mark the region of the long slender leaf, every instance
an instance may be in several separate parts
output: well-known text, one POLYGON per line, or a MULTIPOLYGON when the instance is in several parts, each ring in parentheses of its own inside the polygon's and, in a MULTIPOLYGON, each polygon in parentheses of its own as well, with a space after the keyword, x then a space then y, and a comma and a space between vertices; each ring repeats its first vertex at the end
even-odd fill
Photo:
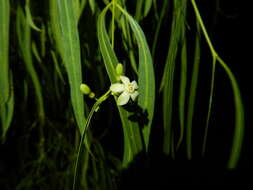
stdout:
POLYGON ((51 23, 58 49, 60 53, 67 71, 70 87, 71 100, 75 117, 79 128, 80 132, 83 133, 85 120, 84 111, 84 104, 82 95, 80 91, 79 87, 82 81, 81 61, 80 54, 80 45, 77 24, 77 19, 75 15, 74 10, 73 3, 68 0, 52 0, 50 5, 52 21, 51 23))
POLYGON ((30 26, 30 27, 39 32, 41 32, 41 29, 37 27, 33 21, 32 16, 30 10, 30 0, 26 0, 25 10, 26 16, 27 21, 30 26))
POLYGON ((153 117, 155 100, 155 79, 151 54, 144 34, 142 30, 136 21, 124 10, 118 5, 118 7, 121 11, 126 17, 132 29, 138 44, 139 54, 138 80, 139 86, 139 90, 138 88, 140 95, 138 100, 138 104, 142 109, 143 113, 147 112, 147 116, 148 122, 144 124, 142 132, 143 132, 143 135, 146 148, 147 150, 149 143, 149 139, 153 117))
POLYGON ((4 140, 7 130, 9 129, 13 113, 14 103, 14 99, 12 83, 12 78, 9 67, 9 35, 10 13, 10 4, 8 0, 4 0, 6 1, 0 1, 0 68, 1 72, 0 77, 0 116, 2 132, 1 136, 4 140))
POLYGON ((229 68, 219 56, 218 55, 217 60, 221 65, 224 69, 228 76, 230 80, 233 92, 234 97, 235 113, 235 124, 234 135, 232 144, 231 151, 227 167, 231 169, 235 168, 239 160, 240 155, 242 147, 244 134, 245 125, 244 120, 244 109, 241 96, 239 87, 237 82, 233 74, 229 68))
POLYGON ((28 23, 24 13, 21 7, 19 6, 18 5, 17 14, 17 33, 20 50, 27 70, 31 78, 35 91, 37 102, 39 119, 42 123, 44 121, 45 115, 44 110, 44 106, 42 92, 40 83, 39 78, 37 74, 33 64, 31 43, 31 29, 28 23))
POLYGON ((174 0, 174 9, 175 13, 173 17, 171 33, 168 54, 166 59, 166 63, 160 88, 160 91, 163 90, 163 114, 164 136, 164 142, 163 149, 166 154, 169 154, 171 145, 170 146, 171 141, 172 129, 172 118, 173 100, 174 78, 174 73, 176 61, 176 59, 178 52, 178 46, 181 36, 182 27, 183 27, 185 23, 185 19, 186 13, 185 15, 187 1, 186 0, 180 1, 174 0))
MULTIPOLYGON (((131 113, 124 109, 118 106, 119 113, 121 118, 121 121, 123 126, 124 140, 124 147, 123 164, 122 162, 123 167, 127 167, 127 166, 133 159, 137 154, 143 150, 143 146, 141 140, 141 136, 137 123, 130 120, 129 119, 129 115, 130 117, 131 113)), ((106 31, 105 24, 105 19, 106 13, 111 5, 112 4, 108 4, 106 8, 102 11, 98 18, 97 26, 98 30, 98 38, 99 42, 100 50, 102 54, 106 69, 111 82, 111 83, 115 83, 117 81, 117 77, 115 69, 116 65, 118 62, 117 58, 114 52, 110 43, 108 35, 106 31)))
MULTIPOLYGON (((244 109, 241 97, 239 88, 236 80, 233 74, 229 68, 225 63, 218 55, 215 50, 207 32, 205 26, 201 17, 197 6, 195 0, 191 0, 191 3, 195 12, 197 20, 200 26, 207 43, 210 49, 213 59, 213 75, 212 73, 213 77, 214 75, 216 59, 224 69, 230 80, 233 92, 234 97, 235 113, 235 129, 231 151, 230 156, 228 163, 228 168, 235 168, 239 159, 243 141, 244 131, 244 109)), ((212 94, 211 92, 210 101, 211 103, 212 99, 212 94)), ((214 82, 214 76, 213 79, 212 79, 214 82)), ((209 108, 210 110, 210 105, 209 108)))
POLYGON ((144 10, 144 16, 145 18, 148 14, 152 6, 152 1, 154 0, 147 0, 145 1, 144 10))
POLYGON ((143 3, 146 1, 142 0, 138 0, 137 2, 136 0, 136 7, 135 14, 134 18, 138 21, 140 21, 142 18, 142 11, 143 3))
POLYGON ((168 1, 163 1, 163 4, 160 16, 158 22, 156 29, 153 43, 152 48, 152 56, 154 59, 155 53, 156 48, 159 35, 159 34, 161 27, 162 22, 164 17, 167 12, 166 10, 168 10, 168 1))
POLYGON ((179 139, 177 144, 177 148, 179 147, 183 139, 185 126, 185 97, 186 93, 187 77, 187 46, 185 32, 185 28, 183 25, 182 30, 182 41, 181 60, 181 71, 180 82, 179 97, 178 101, 179 111, 180 132, 180 134, 179 139))
POLYGON ((198 30, 196 34, 195 45, 195 51, 193 67, 191 79, 190 89, 189 96, 187 113, 186 130, 186 143, 187 155, 188 159, 191 159, 192 155, 192 126, 194 113, 194 109, 196 97, 196 93, 198 81, 199 68, 200 58, 200 42, 199 25, 197 25, 198 30))
POLYGON ((93 14, 94 14, 95 10, 95 6, 96 4, 95 0, 89 0, 89 5, 91 9, 93 14))

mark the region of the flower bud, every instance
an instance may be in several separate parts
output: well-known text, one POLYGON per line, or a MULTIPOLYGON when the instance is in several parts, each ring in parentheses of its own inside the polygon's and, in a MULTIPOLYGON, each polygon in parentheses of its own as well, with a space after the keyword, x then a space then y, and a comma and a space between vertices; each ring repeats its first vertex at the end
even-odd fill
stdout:
POLYGON ((89 98, 93 99, 95 97, 95 93, 94 92, 90 92, 89 94, 89 98))
POLYGON ((88 95, 92 92, 91 91, 88 85, 84 84, 81 84, 80 87, 81 92, 86 95, 88 95))
POLYGON ((116 71, 117 75, 122 75, 123 73, 123 65, 120 63, 118 63, 116 67, 116 71))

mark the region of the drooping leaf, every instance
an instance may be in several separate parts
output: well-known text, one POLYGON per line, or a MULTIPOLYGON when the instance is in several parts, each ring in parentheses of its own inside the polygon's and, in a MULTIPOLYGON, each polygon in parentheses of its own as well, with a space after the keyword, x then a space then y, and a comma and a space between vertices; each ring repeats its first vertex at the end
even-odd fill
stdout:
POLYGON ((21 7, 19 6, 18 5, 17 14, 17 23, 16 21, 17 27, 17 33, 19 45, 19 47, 27 72, 28 72, 34 87, 37 101, 37 104, 38 114, 40 122, 43 122, 45 117, 44 109, 44 105, 41 87, 38 75, 34 67, 33 62, 32 53, 32 49, 31 44, 32 46, 31 37, 31 29, 29 24, 21 7))
POLYGON ((172 126, 173 111, 173 107, 174 81, 174 74, 176 63, 176 58, 178 54, 178 44, 179 44, 182 33, 182 27, 184 27, 186 14, 185 15, 187 2, 188 1, 184 0, 180 1, 174 0, 174 10, 172 25, 170 40, 168 54, 167 53, 166 63, 160 87, 160 91, 163 90, 163 114, 164 136, 164 140, 163 149, 166 154, 170 154, 171 150, 172 126))
POLYGON ((30 26, 30 27, 39 32, 41 32, 41 29, 37 27, 33 21, 32 16, 30 10, 30 0, 26 0, 25 10, 26 16, 27 21, 30 26))
POLYGON ((70 87, 71 100, 75 117, 79 128, 80 132, 83 133, 85 121, 84 110, 84 106, 83 97, 79 88, 79 87, 82 82, 81 58, 80 55, 80 44, 78 32, 77 21, 74 11, 73 3, 68 0, 51 0, 50 3, 51 21, 52 28, 57 46, 58 50, 59 51, 66 69, 69 81, 70 87))
POLYGON ((235 120, 235 124, 233 140, 229 159, 227 167, 230 169, 232 169, 236 167, 240 157, 243 141, 245 127, 244 114, 244 107, 242 101, 240 90, 237 82, 234 76, 234 75, 229 68, 219 56, 218 55, 217 60, 224 69, 231 83, 232 88, 234 97, 235 120))
MULTIPOLYGON (((127 166, 133 159, 137 154, 143 150, 143 146, 141 140, 141 136, 138 125, 137 123, 130 120, 129 121, 129 116, 132 115, 131 113, 119 106, 118 107, 118 108, 121 120, 123 126, 124 140, 124 147, 123 164, 122 162, 123 167, 127 167, 127 166)), ((110 79, 111 83, 115 83, 117 81, 117 77, 115 68, 117 63, 119 63, 119 62, 116 56, 110 43, 110 41, 106 30, 105 23, 105 17, 108 10, 111 5, 110 3, 100 14, 98 18, 97 26, 98 30, 98 37, 100 50, 103 58, 107 73, 110 79)))
POLYGON ((144 16, 145 18, 148 14, 152 6, 152 1, 154 0, 147 0, 145 1, 144 12, 144 16))
POLYGON ((186 128, 186 142, 187 156, 189 160, 192 156, 192 128, 194 113, 194 108, 195 104, 197 87, 198 81, 199 68, 200 58, 200 50, 201 52, 200 46, 200 42, 199 25, 197 25, 198 30, 197 30, 195 42, 195 48, 194 61, 193 66, 191 79, 189 96, 188 101, 187 115, 186 128))
POLYGON ((182 33, 181 35, 182 41, 181 60, 181 64, 180 83, 179 96, 178 100, 179 112, 180 132, 180 134, 179 139, 177 144, 177 148, 179 147, 183 140, 185 127, 185 106, 186 94, 187 76, 187 46, 185 32, 185 28, 183 25, 182 29, 182 33))
POLYGON ((12 77, 9 66, 9 36, 10 14, 10 4, 9 0, 4 0, 6 1, 0 1, 0 72, 1 70, 0 79, 0 114, 1 126, 2 130, 1 131, 2 133, 0 137, 4 139, 7 131, 8 131, 12 119, 14 104, 14 99, 12 83, 12 77))
POLYGON ((89 0, 89 4, 93 14, 95 13, 95 0, 89 0))
POLYGON ((149 140, 151 128, 153 117, 155 101, 155 79, 152 59, 150 51, 144 34, 138 23, 123 9, 118 5, 117 7, 118 7, 127 19, 130 24, 131 27, 137 41, 139 52, 139 58, 138 77, 138 81, 139 89, 138 90, 140 94, 138 100, 138 104, 141 108, 144 115, 141 117, 146 117, 147 121, 147 122, 142 125, 143 129, 142 129, 145 145, 147 150, 149 144, 149 140))

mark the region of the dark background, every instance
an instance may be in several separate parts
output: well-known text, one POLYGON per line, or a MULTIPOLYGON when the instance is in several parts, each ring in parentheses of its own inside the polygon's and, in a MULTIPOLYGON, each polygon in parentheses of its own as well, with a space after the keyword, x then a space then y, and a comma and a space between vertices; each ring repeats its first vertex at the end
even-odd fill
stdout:
MULTIPOLYGON (((196 111, 197 115, 194 119, 193 132, 193 161, 186 160, 185 147, 182 147, 174 160, 167 156, 161 153, 162 139, 159 132, 153 134, 153 146, 150 152, 150 160, 143 163, 142 159, 137 160, 130 170, 126 172, 126 177, 124 185, 127 189, 135 187, 135 184, 141 184, 140 189, 144 184, 148 188, 153 185, 160 188, 165 187, 209 187, 204 185, 211 185, 211 187, 216 187, 216 185, 239 185, 242 187, 252 187, 253 149, 252 148, 253 141, 252 118, 251 77, 252 48, 250 47, 251 36, 249 22, 250 17, 245 2, 231 1, 196 1, 197 4, 207 30, 216 51, 229 67, 232 71, 236 78, 240 88, 245 110, 245 136, 240 160, 236 169, 232 170, 225 169, 230 149, 234 127, 234 110, 232 90, 229 79, 221 66, 217 64, 212 112, 210 122, 206 154, 204 158, 200 156, 200 147, 204 121, 206 117, 208 97, 210 86, 212 61, 209 50, 203 37, 202 39, 201 58, 199 80, 196 107, 196 111), (132 185, 128 185, 129 181, 133 181, 132 185)), ((167 27, 165 22, 162 27, 162 35, 158 44, 161 50, 159 55, 155 57, 155 64, 158 63, 166 57, 170 26, 167 21, 167 27)), ((187 21, 190 27, 190 31, 195 18, 192 7, 189 2, 188 11, 189 16, 187 21)), ((147 29, 150 23, 143 21, 142 25, 146 34, 145 25, 147 29)), ((162 68, 158 68, 157 77, 161 77, 162 68)), ((162 130, 158 120, 157 131, 162 130)), ((156 115, 162 114, 158 110, 156 115)), ((188 43, 191 43, 191 38, 188 43)))
MULTIPOLYGON (((213 104, 207 144, 207 151, 204 158, 200 156, 201 131, 207 113, 207 104, 210 87, 211 72, 211 58, 210 53, 203 37, 202 40, 202 53, 200 67, 199 81, 196 107, 198 114, 195 119, 195 124, 193 140, 193 160, 189 161, 186 158, 184 145, 178 152, 175 161, 169 156, 162 154, 162 124, 159 117, 155 117, 155 123, 151 139, 152 145, 150 148, 149 155, 139 155, 130 166, 128 170, 123 171, 120 177, 120 189, 141 189, 155 187, 162 189, 163 186, 170 187, 174 185, 178 187, 193 187, 205 185, 214 185, 219 184, 232 185, 236 184, 241 185, 251 185, 251 172, 253 168, 253 147, 252 112, 251 87, 252 89, 251 78, 252 46, 250 42, 251 36, 250 27, 251 23, 249 18, 247 9, 248 5, 244 1, 214 0, 205 1, 197 0, 197 4, 206 27, 214 46, 218 53, 228 65, 234 74, 240 87, 243 101, 245 108, 245 135, 243 147, 240 160, 237 169, 233 170, 227 170, 226 165, 232 140, 233 129, 234 125, 233 97, 230 82, 223 69, 217 63, 213 104)), ((18 135, 12 127, 8 133, 7 141, 0 145, 0 178, 7 178, 9 183, 15 178, 16 168, 18 168, 17 156, 19 147, 16 140, 18 135)), ((170 21, 170 14, 168 14, 165 21, 162 26, 161 34, 157 45, 162 49, 156 54, 154 63, 159 63, 164 62, 167 54, 167 46, 169 41, 170 21)), ((105 149, 110 149, 116 152, 122 144, 117 142, 122 141, 114 134, 121 133, 120 129, 116 130, 114 130, 105 141, 105 149)), ((150 45, 156 28, 149 27, 154 25, 148 18, 140 23, 150 45)), ((194 35, 194 28, 191 35, 191 25, 193 25, 195 18, 191 4, 189 2, 188 11, 189 16, 187 21, 190 27, 189 32, 189 44, 194 41, 190 37, 194 35)), ((162 77, 163 66, 155 66, 157 79, 162 77)), ((161 103, 156 106, 156 116, 161 114, 161 103)), ((94 122, 103 122, 103 119, 94 122)), ((162 97, 157 93, 157 97, 162 97)), ((161 0, 159 4, 161 7, 161 0)))

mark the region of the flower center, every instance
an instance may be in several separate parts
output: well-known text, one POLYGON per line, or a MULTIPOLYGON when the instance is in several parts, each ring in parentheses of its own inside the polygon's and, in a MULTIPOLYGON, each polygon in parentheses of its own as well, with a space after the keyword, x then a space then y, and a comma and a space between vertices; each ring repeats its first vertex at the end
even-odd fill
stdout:
POLYGON ((129 93, 133 93, 135 89, 134 88, 132 84, 130 82, 127 86, 127 90, 129 93))

